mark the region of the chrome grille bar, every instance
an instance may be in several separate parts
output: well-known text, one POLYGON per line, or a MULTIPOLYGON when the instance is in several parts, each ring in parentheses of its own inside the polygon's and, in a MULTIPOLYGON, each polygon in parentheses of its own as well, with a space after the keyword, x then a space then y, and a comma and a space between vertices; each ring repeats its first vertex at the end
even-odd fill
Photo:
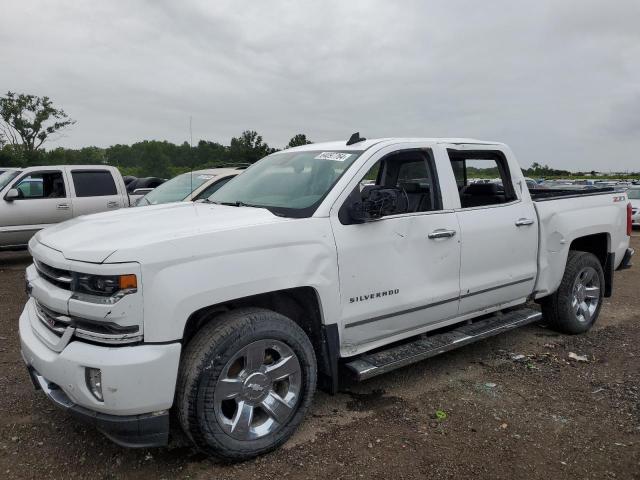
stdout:
POLYGON ((72 278, 70 271, 54 268, 34 258, 34 264, 39 274, 43 277, 51 282, 58 287, 70 290, 72 278))
POLYGON ((62 337, 71 326, 75 337, 95 342, 113 344, 121 344, 132 343, 142 341, 143 338, 139 331, 128 333, 104 333, 87 329, 86 325, 82 324, 83 328, 78 328, 78 323, 83 322, 79 319, 73 319, 68 316, 52 311, 35 300, 36 314, 41 323, 48 329, 59 337, 62 337))

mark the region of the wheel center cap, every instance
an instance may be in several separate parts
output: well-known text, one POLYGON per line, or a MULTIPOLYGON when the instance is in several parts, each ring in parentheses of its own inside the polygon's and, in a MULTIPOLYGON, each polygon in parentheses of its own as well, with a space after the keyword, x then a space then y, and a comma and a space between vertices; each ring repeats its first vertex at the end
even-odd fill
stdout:
POLYGON ((243 394, 246 399, 252 401, 262 400, 270 391, 270 383, 269 379, 264 373, 256 372, 247 377, 243 384, 243 394))

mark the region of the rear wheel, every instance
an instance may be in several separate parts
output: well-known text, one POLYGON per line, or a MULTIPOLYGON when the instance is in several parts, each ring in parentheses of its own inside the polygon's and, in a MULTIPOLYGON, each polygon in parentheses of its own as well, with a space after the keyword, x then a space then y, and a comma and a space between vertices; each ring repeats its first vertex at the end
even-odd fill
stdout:
POLYGON ((604 285, 604 275, 601 263, 596 256, 590 253, 570 250, 564 275, 558 290, 548 297, 542 299, 541 304, 544 317, 554 328, 564 333, 575 334, 586 332, 591 328, 597 319, 602 305, 604 285))
POLYGON ((198 448, 211 455, 228 460, 244 460, 277 448, 291 436, 301 421, 312 400, 316 382, 316 365, 313 347, 303 330, 290 319, 269 310, 251 308, 224 313, 202 328, 186 348, 180 369, 176 399, 178 417, 184 431, 198 448))

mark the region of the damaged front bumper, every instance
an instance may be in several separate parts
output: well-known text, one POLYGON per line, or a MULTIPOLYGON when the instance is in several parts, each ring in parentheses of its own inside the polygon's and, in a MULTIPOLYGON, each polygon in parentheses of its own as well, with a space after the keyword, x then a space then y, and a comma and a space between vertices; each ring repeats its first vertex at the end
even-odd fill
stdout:
POLYGON ((165 446, 168 442, 169 432, 169 412, 165 410, 148 414, 130 415, 111 415, 93 411, 73 403, 65 393, 55 384, 49 382, 34 369, 28 366, 29 374, 34 385, 37 390, 42 390, 55 405, 71 414, 76 419, 97 429, 113 442, 124 447, 137 448, 145 448, 165 446))

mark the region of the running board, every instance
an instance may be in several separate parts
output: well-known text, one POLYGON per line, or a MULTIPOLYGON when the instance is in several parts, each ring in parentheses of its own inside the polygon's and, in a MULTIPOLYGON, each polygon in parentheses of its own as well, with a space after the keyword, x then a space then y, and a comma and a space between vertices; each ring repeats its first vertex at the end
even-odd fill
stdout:
POLYGON ((539 311, 528 308, 524 308, 503 313, 499 312, 492 316, 469 324, 465 324, 448 332, 428 336, 423 334, 416 340, 372 353, 366 353, 349 362, 345 365, 348 370, 353 373, 358 381, 364 380, 437 355, 527 324, 533 323, 542 319, 542 315, 539 311))

